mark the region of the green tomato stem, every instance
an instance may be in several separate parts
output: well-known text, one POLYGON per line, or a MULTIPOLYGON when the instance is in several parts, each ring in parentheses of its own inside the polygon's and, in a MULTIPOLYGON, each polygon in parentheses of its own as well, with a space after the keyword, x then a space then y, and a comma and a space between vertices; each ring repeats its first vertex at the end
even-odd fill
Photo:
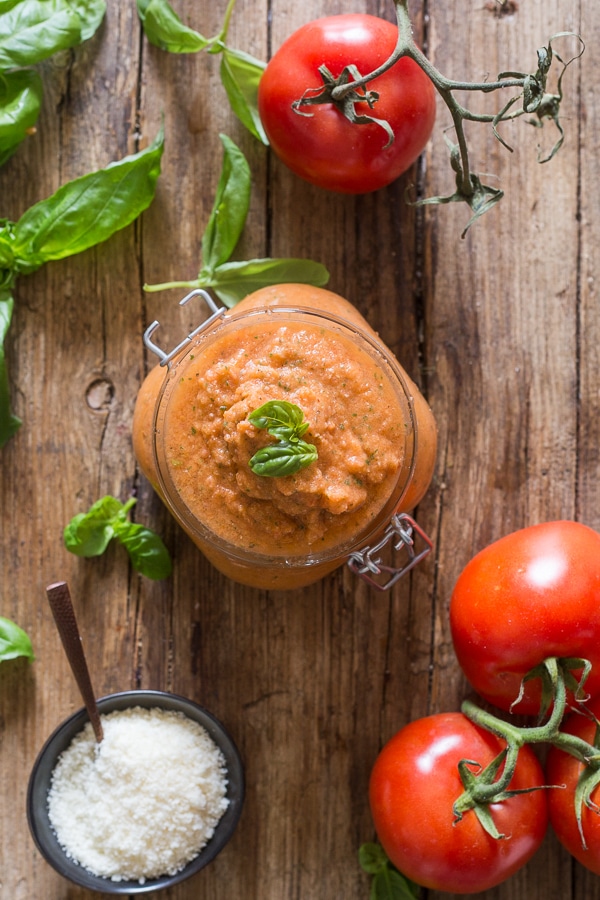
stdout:
POLYGON ((583 739, 559 730, 568 707, 566 683, 570 672, 560 658, 548 658, 543 664, 553 684, 553 700, 551 713, 547 721, 539 725, 520 727, 497 717, 492 713, 479 707, 470 700, 463 701, 461 711, 474 723, 498 736, 506 742, 506 754, 501 774, 494 780, 484 777, 472 779, 456 802, 455 811, 460 814, 481 804, 489 804, 502 798, 503 793, 510 792, 509 785, 515 773, 519 752, 524 745, 546 743, 552 745, 573 756, 592 770, 600 770, 600 751, 583 739))

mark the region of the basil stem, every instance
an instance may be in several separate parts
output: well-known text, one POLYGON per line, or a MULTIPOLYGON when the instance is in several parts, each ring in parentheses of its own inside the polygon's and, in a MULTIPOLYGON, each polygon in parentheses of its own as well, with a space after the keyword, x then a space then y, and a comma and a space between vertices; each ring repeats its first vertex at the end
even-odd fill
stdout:
POLYGON ((147 527, 130 521, 128 517, 129 511, 136 502, 135 498, 130 498, 125 505, 112 496, 107 495, 94 503, 88 512, 75 515, 64 529, 63 538, 66 549, 79 557, 94 557, 103 554, 111 541, 115 539, 127 549, 133 568, 146 577, 157 580, 166 578, 170 575, 172 568, 170 556, 161 538, 147 527))
POLYGON ((306 259, 255 259, 243 261, 229 261, 244 228, 249 208, 251 183, 251 174, 246 158, 238 147, 225 135, 220 135, 224 150, 223 163, 214 203, 202 241, 202 263, 198 278, 191 281, 173 281, 152 285, 144 284, 144 290, 150 292, 173 288, 193 289, 198 288, 210 289, 228 308, 232 307, 251 292, 270 285, 293 282, 322 286, 329 281, 329 272, 322 264, 306 259))
POLYGON ((31 640, 24 630, 11 620, 0 616, 0 662, 20 657, 26 657, 32 660, 34 656, 31 640))

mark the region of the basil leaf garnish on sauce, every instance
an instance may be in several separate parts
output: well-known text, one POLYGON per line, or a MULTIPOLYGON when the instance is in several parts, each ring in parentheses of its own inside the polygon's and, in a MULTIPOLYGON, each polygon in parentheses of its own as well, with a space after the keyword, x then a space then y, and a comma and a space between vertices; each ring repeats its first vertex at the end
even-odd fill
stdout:
POLYGON ((308 466, 318 458, 317 447, 301 439, 310 425, 304 419, 304 413, 298 406, 287 401, 274 400, 266 403, 248 415, 248 420, 256 427, 266 431, 272 436, 277 438, 277 442, 260 449, 250 459, 249 464, 254 474, 265 477, 280 477, 293 474, 308 466))

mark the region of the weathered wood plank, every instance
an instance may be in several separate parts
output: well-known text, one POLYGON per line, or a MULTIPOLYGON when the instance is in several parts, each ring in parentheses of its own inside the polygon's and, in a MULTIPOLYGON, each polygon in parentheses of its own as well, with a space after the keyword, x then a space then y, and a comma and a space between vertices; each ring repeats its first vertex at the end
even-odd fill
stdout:
MULTIPOLYGON (((442 132, 449 120, 442 108, 424 163, 389 188, 364 198, 331 195, 300 182, 245 132, 228 107, 218 75, 218 55, 173 56, 150 46, 141 35, 134 3, 111 3, 101 31, 88 45, 44 63, 45 105, 38 132, 0 172, 0 215, 12 219, 66 181, 150 143, 164 118, 166 143, 156 200, 140 221, 95 250, 21 278, 8 350, 15 408, 25 424, 1 453, 1 614, 17 620, 32 636, 38 659, 0 664, 1 896, 17 900, 82 900, 92 894, 69 887, 42 862, 29 837, 23 810, 27 778, 38 748, 58 722, 81 704, 45 601, 44 585, 63 577, 71 584, 94 682, 102 694, 131 687, 162 688, 190 696, 215 712, 232 732, 246 761, 247 803, 234 841, 202 875, 170 892, 177 900, 230 897, 359 899, 368 896, 368 879, 357 867, 358 846, 373 835, 366 794, 370 768, 382 743, 407 720, 432 712, 457 708, 468 689, 454 659, 447 621, 448 600, 458 572, 476 550, 502 534, 536 520, 575 516, 598 529, 598 321, 595 282, 599 242, 598 125, 593 95, 598 65, 591 48, 600 31, 597 7, 570 0, 515 5, 507 17, 489 2, 465 12, 464 3, 415 0, 410 9, 428 54, 445 75, 483 81, 503 69, 535 67, 535 52, 554 32, 571 29, 583 33, 589 50, 565 77, 566 144, 552 163, 536 165, 539 134, 521 122, 503 132, 516 151, 511 155, 479 124, 467 130, 477 167, 505 187, 506 198, 461 241, 467 213, 456 205, 418 211, 405 204, 406 188, 420 176, 429 194, 451 192, 453 183, 442 132), (142 349, 141 333, 157 317, 160 345, 173 345, 198 321, 195 309, 178 307, 179 291, 144 294, 141 284, 194 278, 221 165, 220 132, 230 135, 247 155, 253 175, 252 207, 236 257, 301 256, 321 260, 331 271, 330 287, 355 303, 426 392, 440 427, 440 451, 434 482, 416 517, 437 543, 433 554, 388 595, 376 594, 343 569, 312 588, 290 593, 265 593, 235 586, 213 569, 171 519, 135 464, 129 435, 136 392, 153 359, 142 349), (62 548, 61 531, 70 517, 107 492, 125 499, 134 491, 138 498, 134 517, 160 531, 174 556, 174 574, 167 582, 151 583, 132 572, 122 548, 112 547, 100 560, 78 561, 62 548)), ((348 11, 341 1, 238 0, 229 32, 230 45, 264 59, 297 27, 314 17, 348 11)), ((501 900, 600 900, 599 880, 571 861, 550 834, 538 856, 515 878, 484 896, 501 900)), ((182 19, 208 36, 218 32, 226 4, 173 3, 182 19)), ((352 8, 393 18, 392 3, 358 0, 352 8)), ((496 99, 472 100, 488 110, 496 99)))

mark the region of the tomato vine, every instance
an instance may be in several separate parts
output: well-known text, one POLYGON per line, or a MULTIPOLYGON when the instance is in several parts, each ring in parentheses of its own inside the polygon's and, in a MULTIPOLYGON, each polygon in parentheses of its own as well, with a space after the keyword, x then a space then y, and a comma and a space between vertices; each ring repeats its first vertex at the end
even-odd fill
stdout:
MULTIPOLYGON (((563 145, 565 135, 560 118, 560 108, 563 98, 563 77, 568 66, 582 56, 585 46, 582 37, 572 32, 560 32, 549 38, 548 45, 537 50, 537 68, 534 73, 502 71, 495 81, 475 82, 454 80, 446 77, 432 64, 415 42, 408 7, 408 0, 393 0, 398 30, 397 44, 393 52, 385 62, 367 74, 359 75, 351 64, 335 79, 328 73, 322 74, 324 84, 318 88, 308 88, 305 96, 297 99, 294 107, 299 113, 305 104, 334 103, 346 117, 355 122, 361 121, 354 111, 355 104, 366 100, 372 109, 376 109, 377 96, 367 90, 369 83, 386 72, 402 58, 410 58, 424 71, 449 110, 456 137, 456 144, 447 139, 450 150, 450 162, 456 178, 455 191, 450 195, 419 199, 414 205, 441 204, 452 202, 466 202, 472 210, 472 216, 462 234, 464 236, 473 222, 503 198, 503 191, 484 182, 472 169, 464 127, 466 121, 491 124, 494 135, 505 148, 513 150, 497 130, 500 124, 527 115, 533 117, 531 123, 541 126, 546 119, 551 120, 560 134, 552 149, 540 162, 549 162, 563 145), (518 91, 495 113, 476 113, 459 102, 454 94, 459 91, 489 93, 513 88, 518 91), (580 48, 578 53, 565 60, 554 50, 553 44, 558 38, 575 37, 580 48), (555 59, 561 66, 555 94, 548 90, 548 75, 555 59)), ((390 133, 389 126, 382 120, 378 122, 390 133)), ((374 115, 368 117, 369 121, 378 121, 374 115)))

